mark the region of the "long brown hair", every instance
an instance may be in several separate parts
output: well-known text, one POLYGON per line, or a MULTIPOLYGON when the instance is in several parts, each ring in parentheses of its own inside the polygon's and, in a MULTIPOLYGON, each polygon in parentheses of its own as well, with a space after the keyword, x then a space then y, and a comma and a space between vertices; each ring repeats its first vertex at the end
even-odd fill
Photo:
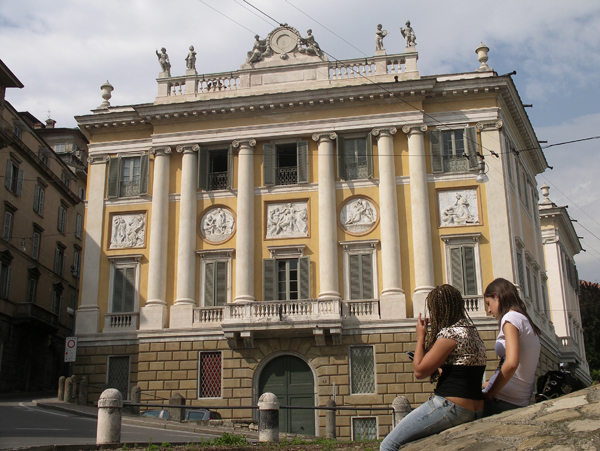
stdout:
POLYGON ((514 284, 503 278, 497 278, 488 285, 484 293, 484 298, 497 296, 499 301, 499 315, 501 319, 508 311, 512 310, 522 314, 528 319, 536 335, 540 335, 540 330, 534 323, 528 314, 526 308, 526 306, 520 297, 517 289, 514 284))

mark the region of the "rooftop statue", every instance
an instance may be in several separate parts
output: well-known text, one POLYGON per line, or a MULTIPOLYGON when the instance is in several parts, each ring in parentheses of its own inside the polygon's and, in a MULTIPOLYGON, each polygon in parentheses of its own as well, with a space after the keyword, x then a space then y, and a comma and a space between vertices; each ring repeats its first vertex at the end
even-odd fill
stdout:
POLYGON ((189 52, 185 59, 186 61, 186 66, 188 70, 194 70, 197 68, 195 67, 196 61, 196 56, 197 52, 195 52, 194 47, 193 45, 189 47, 189 52))
POLYGON ((299 47, 298 51, 301 53, 305 53, 309 55, 321 56, 322 52, 320 48, 318 43, 316 42, 311 29, 307 29, 307 36, 304 38, 300 38, 300 44, 305 46, 305 48, 299 47))
POLYGON ((407 48, 410 47, 415 47, 416 45, 416 36, 413 29, 410 25, 411 25, 409 19, 406 23, 406 27, 404 30, 401 26, 400 29, 402 35, 405 39, 406 44, 405 44, 407 48))
POLYGON ((166 52, 166 48, 163 47, 160 54, 157 49, 156 53, 157 57, 162 70, 162 72, 167 73, 170 78, 170 72, 171 64, 170 64, 168 55, 166 52))
POLYGON ((378 24, 377 26, 375 44, 376 42, 376 51, 380 50, 384 50, 383 43, 383 38, 387 36, 387 32, 386 30, 382 30, 382 24, 378 24))
POLYGON ((265 38, 265 40, 261 40, 259 35, 255 35, 255 40, 253 48, 251 51, 247 52, 248 57, 246 62, 251 64, 252 63, 260 61, 266 56, 269 56, 268 51, 267 42, 265 38))

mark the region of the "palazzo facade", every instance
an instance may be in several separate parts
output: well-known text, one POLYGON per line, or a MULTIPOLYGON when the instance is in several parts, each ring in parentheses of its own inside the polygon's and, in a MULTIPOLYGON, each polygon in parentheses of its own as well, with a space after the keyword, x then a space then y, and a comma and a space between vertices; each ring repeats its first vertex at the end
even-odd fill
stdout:
MULTIPOLYGON (((511 77, 500 76, 487 66, 487 48, 481 44, 471 72, 433 76, 418 74, 416 45, 408 40, 405 53, 390 55, 378 48, 375 57, 329 62, 310 33, 305 39, 293 28, 284 25, 257 42, 239 71, 199 75, 195 69, 195 55, 188 54, 185 76, 171 76, 166 50, 159 58, 158 97, 150 104, 110 106, 112 85, 104 84, 103 105, 76 120, 90 142, 83 276, 75 329, 79 342, 75 374, 89 376, 91 402, 98 398, 102 384, 119 388, 126 399, 133 384, 142 387, 142 401, 179 393, 196 405, 219 406, 223 418, 252 418, 252 410, 227 410, 227 406, 255 406, 261 394, 270 390, 286 406, 322 406, 333 397, 339 406, 389 407, 396 396, 405 395, 414 406, 429 398, 433 386, 415 379, 406 351, 414 349, 415 318, 425 311, 425 297, 434 286, 449 282, 463 292, 469 312, 489 347, 488 377, 497 365, 493 349, 498 323, 485 313, 482 294, 486 284, 501 276, 517 283, 536 323, 543 331, 540 373, 559 367, 562 349, 551 322, 541 230, 538 212, 536 175, 547 169, 546 161, 511 77)), ((338 413, 338 438, 382 437, 391 429, 391 415, 361 410, 338 413)), ((325 412, 308 410, 281 410, 281 431, 323 436, 325 412)))

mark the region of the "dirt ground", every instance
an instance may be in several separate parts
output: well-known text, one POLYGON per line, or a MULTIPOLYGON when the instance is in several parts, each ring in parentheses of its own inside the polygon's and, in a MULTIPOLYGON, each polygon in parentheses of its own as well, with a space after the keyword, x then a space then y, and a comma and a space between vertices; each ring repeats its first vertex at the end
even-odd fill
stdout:
POLYGON ((233 450, 240 451, 343 451, 378 451, 380 442, 376 441, 354 442, 348 442, 328 440, 319 440, 314 442, 292 442, 249 444, 237 444, 232 443, 227 445, 222 444, 218 445, 200 444, 172 445, 168 444, 131 447, 126 446, 117 449, 120 451, 229 451, 233 450))

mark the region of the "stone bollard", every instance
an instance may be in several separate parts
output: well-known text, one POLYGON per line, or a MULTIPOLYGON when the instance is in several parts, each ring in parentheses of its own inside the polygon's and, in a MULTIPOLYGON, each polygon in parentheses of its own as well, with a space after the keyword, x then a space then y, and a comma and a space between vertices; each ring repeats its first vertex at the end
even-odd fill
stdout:
POLYGON ((77 378, 74 374, 71 377, 73 381, 72 397, 70 401, 72 403, 77 404, 78 402, 78 393, 79 386, 77 378))
MULTIPOLYGON (((168 420, 171 421, 182 422, 185 418, 185 412, 186 410, 184 406, 183 408, 168 408, 169 416, 168 420)), ((186 400, 181 394, 175 393, 169 400, 169 405, 180 405, 185 406, 186 400)))
POLYGON ((88 388, 87 381, 87 377, 83 375, 81 381, 79 385, 78 404, 81 405, 86 405, 87 403, 88 388))
POLYGON ((64 402, 70 403, 72 402, 73 392, 73 379, 69 377, 65 379, 64 402))
POLYGON ((64 401, 65 383, 65 376, 60 376, 58 382, 58 400, 60 401, 64 401))
MULTIPOLYGON (((332 409, 326 411, 326 438, 331 439, 336 439, 336 411, 332 409)), ((333 400, 328 400, 326 404, 326 407, 336 408, 336 402, 333 400)))
MULTIPOLYGON (((140 387, 136 385, 136 386, 132 387, 130 396, 131 400, 131 403, 137 404, 141 403, 141 389, 140 387)), ((129 411, 133 414, 138 415, 140 414, 140 406, 131 406, 129 411)))
POLYGON ((97 445, 113 444, 119 444, 121 440, 121 422, 123 402, 121 392, 116 389, 106 389, 101 395, 98 401, 97 435, 96 442, 97 445))
POLYGON ((279 404, 276 395, 268 392, 261 395, 258 402, 259 412, 258 432, 259 436, 258 442, 279 442, 279 404))
POLYGON ((402 396, 397 396, 394 400, 392 404, 393 412, 393 428, 407 415, 412 411, 410 403, 406 397, 402 396))

